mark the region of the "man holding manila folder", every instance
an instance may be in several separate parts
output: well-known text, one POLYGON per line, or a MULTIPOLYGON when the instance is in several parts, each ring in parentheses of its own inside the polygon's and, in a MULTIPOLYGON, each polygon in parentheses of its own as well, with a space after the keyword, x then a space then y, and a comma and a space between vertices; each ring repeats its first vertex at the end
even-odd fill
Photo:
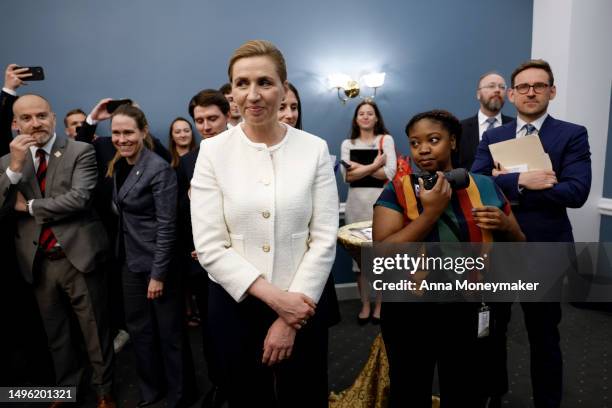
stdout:
MULTIPOLYGON (((511 77, 511 86, 508 91, 508 99, 515 105, 518 115, 517 120, 485 132, 477 150, 472 172, 491 175, 512 204, 512 210, 528 242, 574 242, 572 228, 567 213, 567 208, 579 208, 587 201, 591 183, 591 162, 587 131, 585 127, 556 119, 547 113, 548 103, 556 97, 553 73, 548 63, 542 60, 530 60, 517 67, 511 77)), ((535 407, 560 407, 562 390, 562 359, 558 326, 561 319, 561 308, 559 302, 522 303, 522 307, 531 348, 531 377, 535 407)), ((497 304, 497 326, 505 343, 506 326, 510 318, 510 304, 497 304)), ((552 287, 552 295, 561 300, 561 282, 552 287)), ((505 371, 505 347, 501 347, 499 359, 505 371)), ((502 395, 507 390, 498 390, 502 395)), ((559 254, 548 254, 553 258, 559 254)), ((533 272, 537 275, 537 267, 533 272)))

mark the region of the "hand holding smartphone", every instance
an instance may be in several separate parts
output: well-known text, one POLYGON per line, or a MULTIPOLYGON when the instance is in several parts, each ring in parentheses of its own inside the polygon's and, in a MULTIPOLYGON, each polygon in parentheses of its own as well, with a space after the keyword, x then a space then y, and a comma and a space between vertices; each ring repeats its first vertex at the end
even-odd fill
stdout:
POLYGON ((112 100, 106 103, 106 109, 109 114, 111 114, 120 106, 126 104, 132 104, 132 100, 130 99, 121 99, 119 100, 112 100))
POLYGON ((39 66, 35 66, 31 67, 16 67, 15 69, 25 68, 29 69, 23 73, 31 74, 30 76, 23 78, 24 80, 31 81, 40 81, 44 80, 45 77, 43 68, 39 66))

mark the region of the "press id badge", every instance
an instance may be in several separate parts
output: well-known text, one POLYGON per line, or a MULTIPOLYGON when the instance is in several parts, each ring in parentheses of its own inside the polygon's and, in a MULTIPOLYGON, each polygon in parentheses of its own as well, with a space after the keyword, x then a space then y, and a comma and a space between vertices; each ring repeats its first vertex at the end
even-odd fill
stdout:
POLYGON ((478 313, 478 327, 477 338, 483 338, 489 336, 490 332, 490 312, 489 307, 483 304, 478 313))

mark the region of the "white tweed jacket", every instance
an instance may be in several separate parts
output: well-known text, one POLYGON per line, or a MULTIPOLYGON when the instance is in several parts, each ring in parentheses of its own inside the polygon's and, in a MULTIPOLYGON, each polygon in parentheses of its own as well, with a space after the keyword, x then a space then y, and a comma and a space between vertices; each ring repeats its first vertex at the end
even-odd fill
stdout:
POLYGON ((239 125, 215 137, 202 140, 191 185, 191 213, 194 244, 201 264, 208 272, 211 279, 219 284, 237 301, 243 300, 249 287, 260 275, 282 290, 303 293, 318 302, 334 261, 338 226, 338 192, 326 142, 320 138, 288 126, 286 135, 280 143, 271 147, 250 141, 239 125))

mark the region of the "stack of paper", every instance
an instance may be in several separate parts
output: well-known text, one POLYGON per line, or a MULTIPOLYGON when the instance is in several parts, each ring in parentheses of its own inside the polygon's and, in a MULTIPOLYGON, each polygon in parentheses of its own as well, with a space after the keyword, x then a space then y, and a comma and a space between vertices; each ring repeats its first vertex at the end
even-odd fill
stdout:
POLYGON ((490 151, 494 161, 500 163, 501 166, 512 173, 529 171, 534 170, 552 170, 552 164, 549 156, 544 150, 538 134, 534 134, 489 145, 490 151))

